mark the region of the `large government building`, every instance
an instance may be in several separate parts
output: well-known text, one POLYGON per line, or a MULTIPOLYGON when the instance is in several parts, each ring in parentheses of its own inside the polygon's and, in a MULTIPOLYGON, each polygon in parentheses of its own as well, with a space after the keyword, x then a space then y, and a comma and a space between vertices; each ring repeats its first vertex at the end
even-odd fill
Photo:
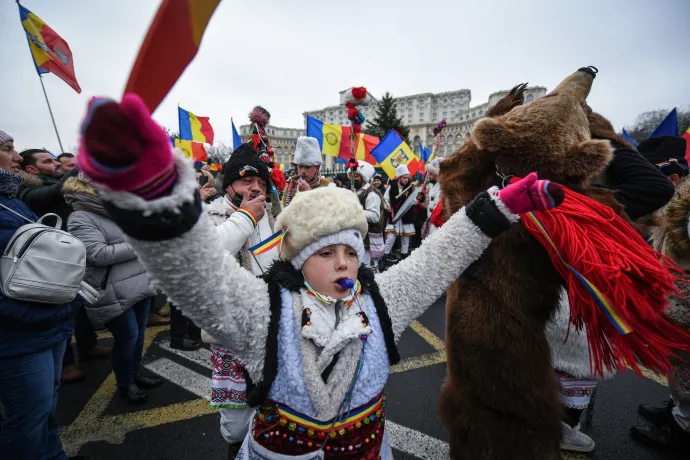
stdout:
MULTIPOLYGON (((490 95, 488 101, 470 108, 471 92, 468 88, 455 91, 439 93, 425 93, 395 98, 398 115, 404 124, 410 128, 410 136, 411 148, 419 155, 420 143, 424 143, 432 151, 434 142, 432 131, 441 119, 445 119, 448 123, 443 132, 438 154, 446 157, 463 144, 470 135, 474 123, 485 115, 509 90, 499 91, 490 95)), ((268 132, 279 163, 288 164, 293 154, 297 137, 305 135, 305 129, 283 128, 268 125, 268 132)), ((341 104, 304 112, 305 128, 308 115, 330 124, 343 125, 349 124, 343 104, 344 91, 340 91, 341 104)), ((546 94, 546 88, 537 86, 525 89, 525 101, 528 103, 546 94)), ((375 117, 377 101, 360 109, 368 121, 375 117)), ((325 157, 325 169, 334 169, 334 157, 325 157)), ((239 130, 244 139, 248 134, 250 125, 242 125, 239 130)), ((335 165, 336 169, 340 168, 344 169, 345 165, 335 165)), ((366 122, 362 127, 366 128, 366 122)))

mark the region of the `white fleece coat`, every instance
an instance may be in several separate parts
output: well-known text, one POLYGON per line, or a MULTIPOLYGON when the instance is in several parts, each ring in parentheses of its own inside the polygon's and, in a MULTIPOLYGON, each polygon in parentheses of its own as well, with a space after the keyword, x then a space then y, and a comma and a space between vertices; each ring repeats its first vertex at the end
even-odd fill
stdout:
MULTIPOLYGON (((371 192, 367 197, 365 202, 364 211, 364 216, 368 223, 372 223, 374 224, 378 223, 380 219, 381 205, 381 199, 377 193, 371 192)), ((373 186, 370 184, 365 184, 362 188, 357 194, 365 194, 368 189, 373 186)))
MULTIPOLYGON (((562 289, 558 307, 553 317, 546 325, 545 333, 551 350, 552 364, 555 370, 565 372, 576 378, 587 379, 594 379, 593 372, 590 365, 590 355, 587 337, 586 325, 579 333, 570 323, 570 309, 567 291, 562 289)), ((616 375, 615 370, 611 371, 604 367, 604 379, 608 380, 616 375)), ((598 375, 598 379, 603 378, 598 375)))
MULTIPOLYGON (((230 348, 245 365, 250 377, 257 382, 262 380, 270 314, 268 288, 265 282, 242 268, 225 248, 215 232, 206 213, 202 213, 194 226, 181 236, 166 241, 145 241, 128 238, 156 282, 169 296, 175 304, 185 306, 185 313, 197 324, 230 348), (226 283, 218 282, 217 275, 219 271, 228 279, 226 283)), ((446 291, 465 269, 480 257, 491 241, 470 219, 463 208, 450 218, 441 230, 428 238, 408 258, 376 277, 380 292, 388 307, 395 341, 399 340, 404 330, 446 291), (431 279, 420 277, 418 273, 436 273, 431 279)), ((178 182, 169 196, 147 202, 131 193, 106 191, 102 197, 117 206, 143 212, 178 209, 181 203, 193 203, 196 184, 194 173, 188 160, 176 155, 175 160, 178 172, 178 182)), ((494 194, 490 192, 491 200, 510 222, 518 222, 518 216, 511 214, 494 194)), ((317 399, 319 395, 310 394, 311 399, 317 399)))
MULTIPOLYGON (((217 236, 226 251, 233 255, 237 255, 244 246, 252 247, 274 234, 268 217, 269 209, 255 227, 249 218, 241 213, 236 213, 237 208, 232 204, 227 195, 212 202, 206 210, 216 229, 217 236)), ((279 258, 278 247, 272 249, 251 259, 247 262, 251 267, 253 275, 258 276, 268 269, 273 262, 279 258), (257 265, 257 260, 260 266, 257 265)))

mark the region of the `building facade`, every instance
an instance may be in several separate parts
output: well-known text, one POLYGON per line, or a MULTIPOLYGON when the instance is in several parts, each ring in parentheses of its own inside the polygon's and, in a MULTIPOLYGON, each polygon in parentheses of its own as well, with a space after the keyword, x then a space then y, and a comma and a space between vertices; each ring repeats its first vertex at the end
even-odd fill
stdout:
MULTIPOLYGON (((307 135, 305 129, 289 128, 285 128, 269 125, 266 128, 270 139, 271 145, 275 154, 275 162, 279 164, 289 165, 292 158, 295 152, 295 147, 298 137, 307 135)), ((241 125, 239 129, 242 139, 246 140, 249 135, 251 124, 241 125)))
MULTIPOLYGON (((509 90, 496 92, 490 95, 488 101, 470 108, 471 92, 468 88, 455 91, 434 94, 426 93, 395 98, 398 115, 404 124, 410 128, 410 146, 417 155, 420 151, 420 143, 424 143, 429 149, 433 150, 434 141, 432 131, 441 119, 447 120, 447 126, 444 130, 439 149, 439 154, 444 157, 449 155, 458 148, 470 137, 472 128, 509 90)), ((307 115, 331 124, 342 125, 349 124, 342 102, 344 90, 340 93, 341 105, 327 107, 322 109, 303 112, 306 127, 307 115)), ((546 94, 546 87, 528 87, 525 91, 525 102, 528 103, 546 94)), ((375 102, 360 109, 368 121, 375 117, 377 103, 375 102)), ((331 169, 334 162, 332 157, 326 157, 326 168, 331 169)), ((366 121, 362 127, 366 128, 366 121)))

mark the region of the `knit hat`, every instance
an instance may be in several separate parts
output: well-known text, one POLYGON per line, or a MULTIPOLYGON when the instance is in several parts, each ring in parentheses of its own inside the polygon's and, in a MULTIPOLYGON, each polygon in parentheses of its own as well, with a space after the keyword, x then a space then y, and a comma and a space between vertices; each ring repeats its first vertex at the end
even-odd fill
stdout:
POLYGON ((287 231, 282 243, 281 258, 290 261, 295 268, 299 270, 308 258, 323 247, 336 244, 346 244, 356 251, 360 262, 364 255, 363 239, 367 232, 368 225, 356 194, 348 190, 335 187, 321 187, 305 193, 297 193, 291 202, 278 216, 275 223, 275 229, 287 231))
POLYGON ((396 167, 396 178, 399 178, 405 176, 410 176, 410 173, 408 168, 406 164, 402 164, 396 167))
POLYGON ((440 171, 440 159, 436 158, 426 166, 426 170, 428 173, 438 175, 440 171))
POLYGON ((382 175, 377 173, 372 177, 372 180, 377 179, 382 180, 382 175))
POLYGON ((10 135, 5 132, 0 130, 0 144, 3 144, 7 142, 12 142, 15 140, 10 135))
POLYGON ((293 163, 302 166, 319 166, 323 164, 321 149, 317 140, 312 137, 301 136, 297 140, 293 163))
POLYGON ((224 165, 222 171, 224 175, 222 185, 223 191, 235 181, 243 177, 257 176, 264 180, 268 186, 270 177, 268 168, 264 162, 260 160, 256 152, 250 143, 246 143, 239 146, 224 165))
POLYGON ((668 176, 674 174, 678 174, 684 176, 688 175, 688 163, 685 158, 686 150, 686 141, 683 137, 667 136, 660 136, 643 140, 638 146, 638 150, 647 160, 656 165, 659 170, 668 176))
POLYGON ((370 164, 361 160, 358 160, 358 167, 356 173, 361 175, 363 179, 364 184, 369 183, 371 179, 375 175, 375 171, 374 167, 370 164))

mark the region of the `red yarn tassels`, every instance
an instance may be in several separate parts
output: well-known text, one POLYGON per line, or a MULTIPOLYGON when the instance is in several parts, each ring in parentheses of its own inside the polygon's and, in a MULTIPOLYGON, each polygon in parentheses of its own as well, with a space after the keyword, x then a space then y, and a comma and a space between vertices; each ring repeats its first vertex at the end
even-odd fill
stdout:
POLYGON ((595 374, 603 375, 603 366, 611 370, 630 367, 640 376, 639 364, 657 372, 667 373, 671 366, 669 359, 678 350, 690 351, 690 337, 669 320, 665 314, 668 303, 667 295, 677 293, 674 283, 679 279, 674 273, 682 273, 670 259, 652 249, 626 221, 615 213, 613 209, 564 187, 565 201, 557 208, 544 212, 535 212, 536 220, 523 216, 522 223, 547 250, 556 268, 565 281, 570 300, 571 322, 579 331, 586 324, 590 353, 590 364, 595 374), (601 302, 582 278, 589 281, 605 301, 601 302))

